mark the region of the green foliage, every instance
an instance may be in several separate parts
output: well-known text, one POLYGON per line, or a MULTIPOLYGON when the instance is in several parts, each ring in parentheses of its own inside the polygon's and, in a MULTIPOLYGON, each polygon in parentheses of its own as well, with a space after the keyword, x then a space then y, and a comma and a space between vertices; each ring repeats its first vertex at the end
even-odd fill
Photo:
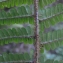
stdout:
POLYGON ((6 61, 11 62, 15 61, 16 62, 21 61, 25 62, 23 61, 31 61, 32 59, 33 58, 29 55, 31 54, 25 53, 21 54, 5 54, 1 56, 0 57, 0 62, 8 62, 6 61))
MULTIPOLYGON (((27 44, 29 43, 32 44, 34 43, 34 9, 33 0, 1 0, 0 3, 0 25, 4 25, 8 26, 1 29, 0 30, 0 45, 4 45, 12 42, 18 43, 19 42, 23 42, 27 44), (30 24, 33 26, 24 26, 20 28, 21 27, 15 27, 11 28, 10 26, 12 26, 14 24, 20 24, 20 25, 27 23, 28 25, 30 24)), ((62 15, 63 11, 63 4, 61 3, 59 3, 55 6, 47 7, 47 8, 45 7, 50 5, 48 4, 51 4, 55 2, 55 0, 47 0, 49 1, 45 0, 39 0, 39 8, 38 10, 39 16, 38 20, 39 18, 40 32, 40 40, 41 46, 44 46, 40 48, 42 49, 41 53, 45 52, 44 51, 44 49, 49 50, 52 48, 53 49, 57 48, 58 47, 63 45, 63 29, 59 30, 55 30, 51 32, 52 31, 50 31, 46 33, 44 31, 45 29, 50 27, 60 22, 63 22, 63 13, 62 15)), ((26 54, 3 54, 0 58, 0 62, 15 61, 21 60, 23 61, 26 60, 24 61, 29 61, 33 58, 28 57, 32 54, 29 55, 25 53, 26 54)), ((52 62, 56 63, 60 63, 57 61, 51 60, 44 61, 44 57, 42 58, 41 56, 40 59, 41 63, 47 63, 45 62, 50 63, 54 63, 52 62)), ((61 61, 59 62, 62 63, 63 61, 61 61)))

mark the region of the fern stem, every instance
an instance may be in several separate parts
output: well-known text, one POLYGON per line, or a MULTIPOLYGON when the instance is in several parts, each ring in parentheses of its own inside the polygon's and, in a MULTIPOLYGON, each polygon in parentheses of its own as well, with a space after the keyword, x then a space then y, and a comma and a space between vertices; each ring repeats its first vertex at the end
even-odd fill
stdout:
POLYGON ((39 26, 38 13, 38 4, 39 0, 34 0, 34 15, 35 27, 35 42, 34 46, 35 46, 34 58, 34 62, 32 63, 39 63, 39 55, 40 51, 39 53, 40 49, 39 36, 39 26))
POLYGON ((0 40, 10 39, 15 38, 34 38, 34 36, 32 35, 27 35, 23 36, 14 36, 4 37, 0 38, 0 40))
POLYGON ((42 46, 48 44, 55 43, 59 41, 62 41, 63 40, 63 36, 62 38, 60 38, 48 41, 44 42, 41 42, 41 44, 42 46))

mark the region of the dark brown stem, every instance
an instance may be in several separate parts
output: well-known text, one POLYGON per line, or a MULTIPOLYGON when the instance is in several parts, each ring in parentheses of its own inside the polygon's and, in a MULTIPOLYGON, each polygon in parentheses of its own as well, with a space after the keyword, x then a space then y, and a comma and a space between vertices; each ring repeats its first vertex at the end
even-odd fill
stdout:
POLYGON ((34 15, 35 27, 35 42, 34 46, 35 46, 34 59, 33 63, 39 63, 39 59, 40 49, 39 36, 39 26, 38 13, 38 4, 39 0, 34 0, 34 15))

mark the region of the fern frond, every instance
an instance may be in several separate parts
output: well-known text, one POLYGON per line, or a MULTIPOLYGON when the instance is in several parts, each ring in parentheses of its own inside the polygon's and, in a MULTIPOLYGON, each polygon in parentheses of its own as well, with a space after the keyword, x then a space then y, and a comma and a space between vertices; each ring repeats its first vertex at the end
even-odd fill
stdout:
POLYGON ((32 27, 27 26, 29 27, 16 28, 9 29, 11 28, 7 29, 1 29, 0 32, 0 44, 4 44, 7 43, 7 44, 14 41, 15 42, 21 42, 28 43, 28 41, 31 43, 33 43, 34 39, 32 38, 34 38, 34 34, 32 29, 30 28, 32 27))
POLYGON ((59 30, 57 30, 52 32, 44 33, 41 35, 41 45, 45 46, 46 49, 51 49, 52 48, 53 49, 62 45, 63 45, 63 29, 59 30))
POLYGON ((40 13, 39 17, 40 25, 40 29, 43 30, 46 28, 50 27, 50 26, 54 25, 59 22, 63 22, 63 17, 62 19, 63 15, 63 5, 61 4, 56 5, 58 6, 53 7, 40 10, 39 15, 40 13), (41 13, 42 11, 42 15, 41 13))
POLYGON ((32 57, 30 57, 30 54, 26 53, 22 53, 24 54, 4 54, 0 56, 0 62, 4 63, 7 62, 16 62, 14 63, 20 62, 29 63, 30 62, 31 63, 32 61, 32 57))
MULTIPOLYGON (((50 59, 49 58, 45 58, 45 56, 42 53, 40 57, 40 61, 41 63, 63 63, 63 60, 61 58, 57 58, 57 56, 54 57, 53 59, 50 57, 50 59), (57 58, 57 59, 56 58, 57 58), (61 60, 60 59, 61 59, 61 60)), ((49 57, 49 56, 48 56, 49 57)))
POLYGON ((0 4, 0 8, 5 8, 6 7, 10 8, 11 7, 18 6, 26 4, 31 5, 29 4, 33 4, 33 0, 4 0, 6 1, 1 1, 0 4))
MULTIPOLYGON (((33 0, 15 0, 17 1, 13 0, 2 0, 0 4, 0 8, 8 7, 8 8, 21 5, 26 4, 30 5, 33 4, 33 0)), ((51 1, 53 0, 46 1, 48 0, 39 0, 39 5, 42 9, 45 5, 46 6, 51 3, 55 2, 55 0, 51 1)))
POLYGON ((22 5, 24 6, 13 8, 11 8, 8 12, 3 10, 1 11, 0 12, 0 24, 9 24, 7 25, 11 24, 20 23, 22 24, 23 23, 28 23, 26 22, 34 24, 32 23, 34 23, 34 19, 32 13, 30 6, 26 5, 22 5))

